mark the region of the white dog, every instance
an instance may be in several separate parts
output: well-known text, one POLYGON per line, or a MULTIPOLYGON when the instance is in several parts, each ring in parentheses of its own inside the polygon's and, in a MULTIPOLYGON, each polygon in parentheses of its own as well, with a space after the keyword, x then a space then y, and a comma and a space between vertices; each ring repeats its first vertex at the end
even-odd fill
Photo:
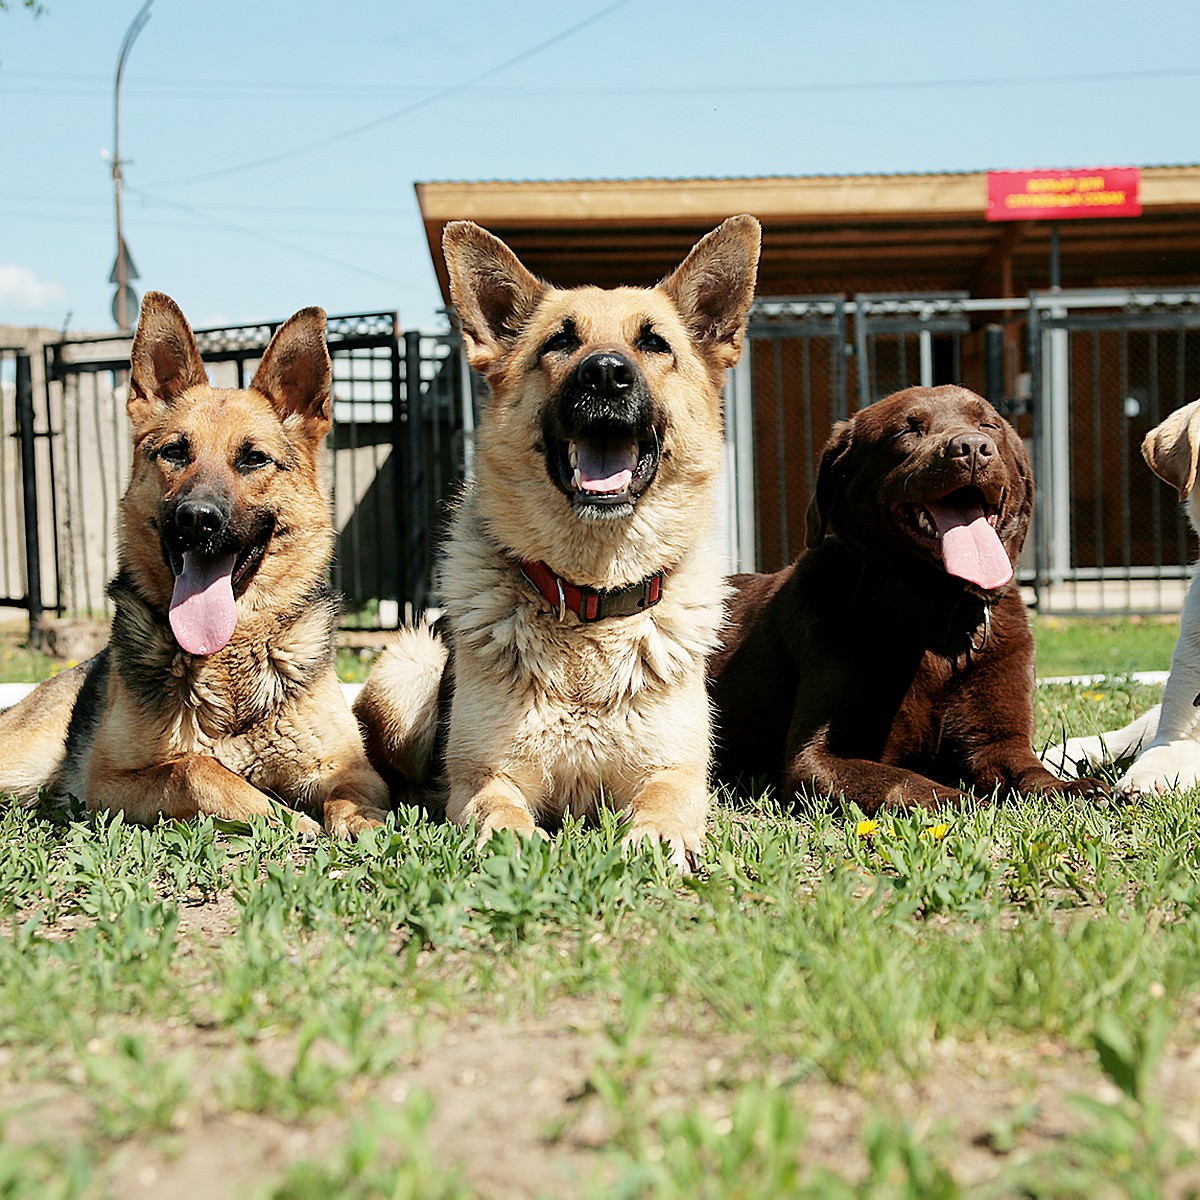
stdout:
MULTIPOLYGON (((1130 794, 1188 789, 1200 782, 1200 564, 1196 566, 1181 615, 1181 626, 1162 703, 1121 730, 1093 737, 1074 738, 1048 749, 1042 757, 1049 769, 1059 772, 1082 771, 1137 754, 1135 762, 1117 784, 1117 790, 1130 794)), ((1177 410, 1148 433, 1142 444, 1143 455, 1151 469, 1161 478, 1177 488, 1193 526, 1200 532, 1200 489, 1196 488, 1200 454, 1200 399, 1177 410)))

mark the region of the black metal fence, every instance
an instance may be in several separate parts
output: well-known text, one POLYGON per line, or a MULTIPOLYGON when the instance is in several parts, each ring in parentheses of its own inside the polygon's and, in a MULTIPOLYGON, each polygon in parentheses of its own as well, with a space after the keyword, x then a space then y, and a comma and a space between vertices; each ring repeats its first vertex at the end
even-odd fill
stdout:
POLYGON ((25 608, 29 613, 32 627, 37 627, 42 615, 42 587, 40 575, 39 521, 36 476, 37 443, 34 422, 33 361, 28 349, 23 347, 0 347, 0 606, 25 608))
MULTIPOLYGON (((427 603, 437 538, 447 497, 453 492, 468 454, 474 414, 473 388, 454 334, 401 333, 394 313, 368 313, 328 318, 327 335, 333 367, 333 423, 325 463, 337 537, 333 582, 346 598, 346 624, 366 628, 391 628, 427 603)), ((17 443, 7 438, 5 422, 15 422, 19 356, 0 359, 5 394, 0 409, 0 554, 0 590, 29 610, 36 628, 35 600, 45 611, 67 616, 108 616, 105 586, 115 569, 117 503, 129 476, 131 448, 125 407, 130 341, 127 335, 63 339, 44 346, 43 387, 28 390, 33 418, 25 472, 9 466, 17 443), (31 530, 34 570, 40 569, 40 588, 27 589, 28 565, 15 572, 8 561, 24 527, 31 530), (33 522, 24 521, 30 502, 39 505, 33 522)), ((278 322, 196 331, 197 342, 215 386, 246 387, 278 322)))
POLYGON ((767 299, 754 304, 749 327, 749 349, 733 392, 751 409, 732 420, 732 428, 753 440, 752 454, 739 453, 738 505, 737 528, 754 533, 740 538, 735 551, 738 569, 775 570, 803 549, 805 517, 820 452, 834 422, 898 388, 956 382, 987 396, 1016 426, 1033 453, 1039 489, 1036 524, 1019 572, 1033 602, 1048 611, 1173 611, 1178 609, 1196 542, 1173 494, 1142 463, 1140 445, 1145 433, 1176 407, 1200 396, 1200 290, 1169 293, 1093 292, 1041 293, 1009 300, 972 299, 964 294, 767 299))
MULTIPOLYGON (((987 396, 1013 421, 1033 453, 1039 488, 1035 527, 1019 570, 1030 599, 1046 611, 1177 612, 1197 545, 1173 492, 1150 474, 1140 457, 1140 441, 1168 412, 1200 396, 1200 290, 1167 294, 1061 292, 1004 300, 977 300, 959 294, 768 299, 755 304, 749 327, 749 347, 730 387, 730 559, 736 569, 774 570, 799 554, 818 456, 833 423, 883 395, 910 384, 960 383, 987 396)), ((368 313, 328 319, 334 383, 334 423, 325 464, 338 541, 333 581, 346 598, 348 625, 389 629, 430 602, 430 584, 448 499, 471 464, 477 396, 455 333, 400 332, 394 313, 368 313)), ((131 464, 125 401, 128 336, 56 340, 34 356, 29 349, 0 349, 0 604, 28 608, 35 631, 42 613, 106 616, 105 584, 115 570, 115 513, 131 464)), ((216 386, 246 386, 277 324, 197 330, 197 341, 216 386)))
POLYGON ((1163 294, 1078 294, 1034 296, 1028 312, 1028 340, 1036 465, 1041 493, 1036 530, 1034 580, 1040 605, 1058 610, 1176 610, 1196 551, 1195 537, 1172 488, 1155 478, 1142 460, 1141 445, 1146 434, 1174 410, 1200 396, 1200 291, 1163 294))

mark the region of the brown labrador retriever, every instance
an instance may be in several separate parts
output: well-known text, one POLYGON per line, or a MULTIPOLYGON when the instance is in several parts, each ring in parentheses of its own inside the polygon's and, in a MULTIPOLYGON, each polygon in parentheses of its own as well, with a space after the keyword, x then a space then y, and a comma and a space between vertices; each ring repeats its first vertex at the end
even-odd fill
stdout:
POLYGON ((717 710, 717 766, 721 776, 767 775, 790 797, 798 791, 838 797, 870 814, 882 807, 957 805, 968 799, 960 784, 987 796, 1003 790, 1103 795, 1107 788, 1093 779, 1065 782, 1044 769, 1033 750, 1034 646, 1013 571, 1030 523, 1034 483, 1027 452, 1013 428, 982 398, 961 387, 906 388, 836 426, 823 452, 808 520, 808 551, 775 575, 737 575, 721 648, 710 662, 709 679, 717 710))

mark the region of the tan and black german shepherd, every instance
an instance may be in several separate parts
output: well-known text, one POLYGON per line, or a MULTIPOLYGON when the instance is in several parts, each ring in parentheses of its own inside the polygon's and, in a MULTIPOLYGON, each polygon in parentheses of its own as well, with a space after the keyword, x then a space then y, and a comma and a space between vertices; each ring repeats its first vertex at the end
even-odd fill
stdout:
MULTIPOLYGON (((482 842, 502 828, 529 834, 569 813, 588 815, 603 798, 630 817, 629 838, 661 840, 680 866, 696 858, 704 839, 709 797, 710 719, 704 676, 722 618, 722 568, 713 544, 717 479, 723 453, 722 381, 741 353, 745 317, 752 299, 760 244, 759 222, 746 215, 731 218, 697 244, 681 265, 655 288, 557 289, 532 276, 503 242, 469 221, 447 225, 443 242, 452 290, 471 364, 485 376, 492 393, 478 433, 477 477, 455 514, 440 582, 453 654, 453 686, 445 753, 448 819, 475 827, 482 842)), ((406 783, 419 783, 430 769, 446 647, 434 631, 406 631, 376 667, 356 707, 374 762, 406 783)))
MULTIPOLYGON (((294 315, 275 334, 248 390, 211 388, 192 332, 176 304, 164 294, 147 293, 133 345, 128 403, 134 449, 131 481, 121 503, 117 575, 108 589, 115 609, 110 644, 99 655, 43 684, 0 717, 0 792, 28 802, 42 789, 83 799, 90 810, 110 809, 140 823, 205 814, 234 819, 273 814, 273 798, 318 816, 332 834, 351 835, 382 820, 388 805, 387 787, 366 761, 359 732, 333 672, 333 640, 338 608, 325 580, 333 546, 332 524, 319 473, 320 446, 331 425, 331 371, 322 309, 308 308, 294 315)), ((300 818, 304 832, 319 831, 310 817, 300 818)))

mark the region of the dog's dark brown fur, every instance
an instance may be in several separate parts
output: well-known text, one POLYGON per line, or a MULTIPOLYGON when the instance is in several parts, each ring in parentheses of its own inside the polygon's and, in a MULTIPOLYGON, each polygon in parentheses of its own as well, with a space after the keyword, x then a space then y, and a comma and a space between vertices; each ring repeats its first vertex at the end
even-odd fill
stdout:
POLYGON ((939 539, 922 535, 915 509, 967 486, 975 489, 1014 568, 1030 522, 1034 489, 1028 457, 1016 433, 985 400, 960 387, 909 388, 878 402, 836 427, 823 453, 809 521, 809 549, 796 563, 773 575, 738 575, 721 648, 710 663, 710 687, 717 706, 717 762, 722 776, 766 775, 790 797, 798 791, 844 799, 870 815, 884 805, 902 808, 964 802, 963 783, 985 798, 999 790, 1093 794, 1104 789, 1093 780, 1062 781, 1046 771, 1032 751, 1034 652, 1028 621, 1015 581, 987 588, 946 572, 939 539))
MULTIPOLYGON (((43 685, 0 717, 0 792, 29 802, 41 788, 86 799, 88 808, 121 811, 134 822, 205 814, 234 819, 275 813, 273 798, 314 811, 334 834, 352 834, 382 821, 388 800, 385 784, 366 762, 357 726, 340 690, 333 667, 333 639, 338 609, 326 581, 334 535, 319 470, 321 444, 330 427, 330 367, 321 309, 303 309, 282 326, 266 351, 249 390, 211 388, 192 333, 176 304, 163 294, 147 294, 133 346, 128 407, 134 442, 132 477, 121 504, 117 577, 109 587, 115 610, 110 644, 99 656, 43 685), (190 595, 222 597, 180 624, 182 587, 199 577, 223 580, 222 589, 191 588, 190 595), (211 634, 213 611, 227 623, 211 634)), ((300 827, 315 833, 318 827, 305 816, 300 827)))

